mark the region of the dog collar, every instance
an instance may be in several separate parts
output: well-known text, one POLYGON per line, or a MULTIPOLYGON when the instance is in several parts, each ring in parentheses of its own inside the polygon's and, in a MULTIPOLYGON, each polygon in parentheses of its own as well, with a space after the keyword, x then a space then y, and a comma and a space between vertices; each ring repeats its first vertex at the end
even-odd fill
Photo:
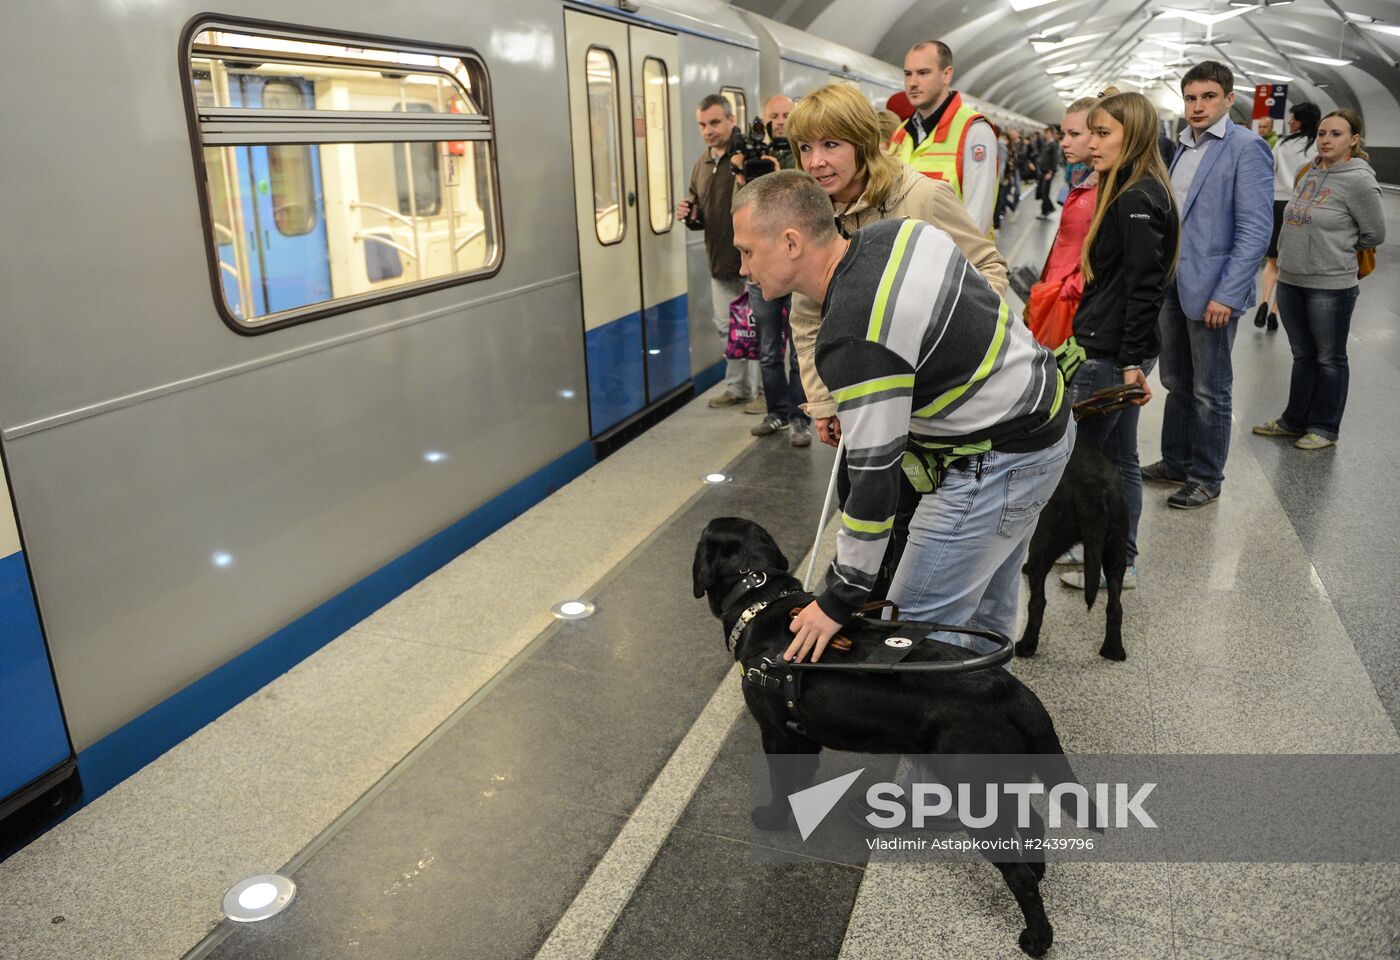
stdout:
POLYGON ((768 600, 760 601, 746 608, 741 614, 726 638, 727 649, 732 652, 747 626, 765 609, 772 604, 785 598, 803 592, 797 589, 790 589, 768 600))
POLYGON ((745 594, 766 584, 768 579, 768 574, 764 571, 746 571, 741 579, 726 595, 720 605, 721 611, 728 610, 745 594))

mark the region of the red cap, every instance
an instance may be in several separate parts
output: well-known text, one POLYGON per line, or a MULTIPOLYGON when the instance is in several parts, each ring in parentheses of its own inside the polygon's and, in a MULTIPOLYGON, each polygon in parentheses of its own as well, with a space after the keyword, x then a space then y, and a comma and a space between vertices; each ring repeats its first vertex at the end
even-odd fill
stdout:
POLYGON ((907 120, 914 114, 914 109, 905 92, 901 91, 889 97, 885 107, 899 116, 903 120, 907 120))

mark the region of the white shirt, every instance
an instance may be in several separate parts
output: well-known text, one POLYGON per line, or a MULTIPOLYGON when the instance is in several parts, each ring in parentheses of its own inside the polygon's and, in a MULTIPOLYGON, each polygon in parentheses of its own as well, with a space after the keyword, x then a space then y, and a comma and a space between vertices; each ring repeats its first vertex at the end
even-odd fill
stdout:
POLYGON ((1179 209, 1185 204, 1196 172, 1209 149, 1216 142, 1223 139, 1231 121, 1227 112, 1197 138, 1194 129, 1188 125, 1179 135, 1180 146, 1171 173, 1171 186, 1179 209))
POLYGON ((1298 170, 1309 160, 1308 140, 1306 136, 1299 136, 1295 139, 1280 139, 1273 149, 1275 169, 1274 184, 1274 197, 1276 201, 1287 201, 1291 199, 1296 182, 1298 170))

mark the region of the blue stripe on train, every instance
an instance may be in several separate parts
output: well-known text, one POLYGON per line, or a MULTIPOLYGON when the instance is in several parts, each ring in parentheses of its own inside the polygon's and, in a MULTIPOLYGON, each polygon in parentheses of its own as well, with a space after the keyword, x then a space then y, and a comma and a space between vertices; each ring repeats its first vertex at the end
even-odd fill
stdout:
POLYGON ((643 408, 646 404, 642 341, 642 318, 640 313, 633 313, 586 332, 585 343, 587 362, 591 433, 596 436, 643 408))
POLYGON ((643 310, 647 352, 647 364, 649 401, 655 401, 690 379, 690 361, 688 313, 688 297, 682 295, 643 310))
POLYGON ((90 802, 364 619, 380 607, 593 466, 596 461, 591 443, 583 443, 448 527, 256 645, 80 752, 78 761, 84 787, 83 802, 90 802))
POLYGON ((22 551, 0 559, 0 800, 15 792, 67 759, 71 752, 22 551))
POLYGON ((597 436, 691 379, 687 295, 681 295, 585 332, 588 371, 589 403, 592 434, 597 436))

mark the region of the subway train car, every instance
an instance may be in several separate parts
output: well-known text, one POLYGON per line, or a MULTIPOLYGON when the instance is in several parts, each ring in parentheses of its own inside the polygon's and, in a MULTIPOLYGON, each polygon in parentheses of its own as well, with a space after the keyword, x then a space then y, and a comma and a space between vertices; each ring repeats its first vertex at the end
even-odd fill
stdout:
POLYGON ((395 9, 317 0, 234 0, 218 5, 173 0, 160 4, 9 5, 0 35, 6 96, 0 280, 7 295, 0 354, 0 440, 18 524, 10 552, 13 609, 38 604, 26 660, 0 659, 0 690, 47 687, 32 705, 4 696, 5 757, 34 741, 46 746, 0 786, 11 803, 78 766, 91 796, 106 789, 586 467, 629 432, 719 379, 702 239, 673 219, 701 144, 692 113, 702 95, 723 89, 745 119, 775 90, 795 96, 833 79, 856 84, 878 104, 901 86, 899 69, 713 0, 421 4, 395 9))

